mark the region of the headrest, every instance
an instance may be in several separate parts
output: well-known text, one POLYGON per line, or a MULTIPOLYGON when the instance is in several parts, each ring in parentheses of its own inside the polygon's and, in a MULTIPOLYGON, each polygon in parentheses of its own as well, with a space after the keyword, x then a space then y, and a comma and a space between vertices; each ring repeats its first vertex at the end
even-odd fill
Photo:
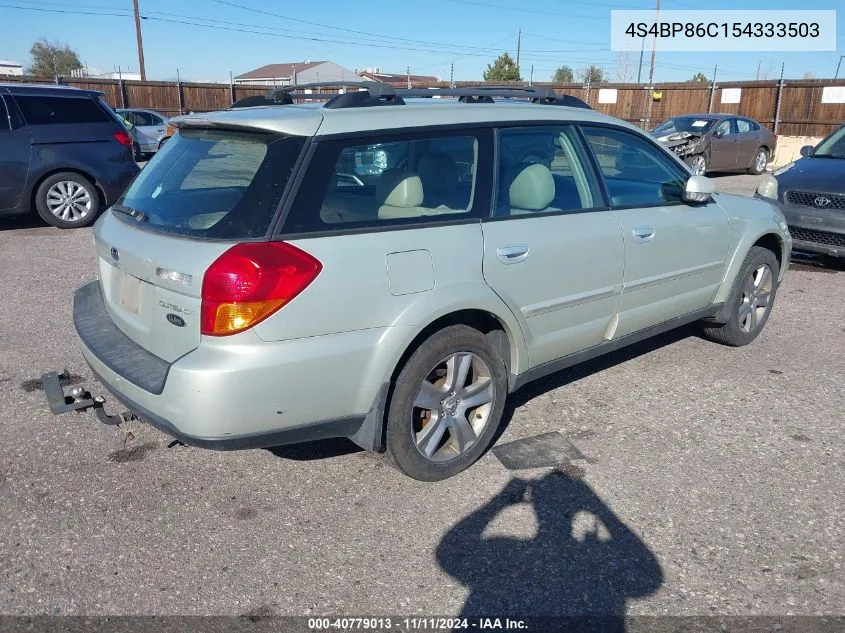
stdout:
POLYGON ((545 210, 551 203, 556 194, 554 178, 551 172, 545 165, 521 163, 510 169, 509 204, 511 208, 516 208, 525 210, 536 211, 545 210))
POLYGON ((376 186, 376 198, 379 204, 404 208, 421 206, 424 198, 423 186, 419 176, 411 171, 399 169, 387 169, 381 175, 376 186))
POLYGON ((426 194, 439 194, 450 193, 459 185, 459 175, 457 165, 453 157, 448 154, 440 153, 424 154, 418 162, 417 170, 426 194))

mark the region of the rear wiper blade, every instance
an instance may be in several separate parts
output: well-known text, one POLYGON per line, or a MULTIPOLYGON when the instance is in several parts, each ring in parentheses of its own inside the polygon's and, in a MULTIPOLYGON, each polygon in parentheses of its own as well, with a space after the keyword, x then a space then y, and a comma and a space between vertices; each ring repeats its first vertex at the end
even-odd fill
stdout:
POLYGON ((134 219, 139 222, 144 222, 148 220, 148 216, 147 216, 142 212, 136 209, 127 206, 122 204, 116 204, 111 207, 115 211, 128 215, 134 219))

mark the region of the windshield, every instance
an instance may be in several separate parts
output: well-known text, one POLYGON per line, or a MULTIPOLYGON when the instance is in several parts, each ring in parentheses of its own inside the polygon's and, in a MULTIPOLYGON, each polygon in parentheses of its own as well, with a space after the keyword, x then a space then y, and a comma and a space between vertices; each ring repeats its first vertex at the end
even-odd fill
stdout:
POLYGON ((283 137, 273 134, 240 132, 228 130, 199 130, 183 129, 163 146, 138 176, 114 207, 115 211, 127 213, 144 226, 167 233, 219 239, 239 239, 261 237, 267 232, 304 141, 302 137, 283 137))
POLYGON ((652 130, 652 134, 659 136, 663 136, 686 132, 697 135, 702 135, 706 133, 714 123, 715 119, 704 117, 678 117, 669 119, 659 126, 652 130))
POLYGON ((821 142, 815 149, 813 153, 813 157, 823 157, 845 159, 845 125, 837 130, 821 142))

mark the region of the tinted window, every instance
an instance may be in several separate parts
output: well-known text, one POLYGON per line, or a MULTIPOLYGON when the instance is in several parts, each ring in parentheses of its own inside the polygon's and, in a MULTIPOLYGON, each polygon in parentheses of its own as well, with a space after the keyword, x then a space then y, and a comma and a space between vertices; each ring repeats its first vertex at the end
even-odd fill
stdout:
POLYGON ((616 129, 604 128, 584 128, 585 135, 598 163, 614 205, 619 206, 642 206, 680 202, 687 176, 686 172, 661 150, 636 134, 616 129))
POLYGON ((470 134, 447 137, 397 138, 368 143, 358 141, 321 143, 308 169, 308 174, 294 202, 284 229, 286 233, 306 232, 357 226, 399 224, 413 222, 447 221, 469 217, 473 214, 475 183, 480 140, 470 134))
POLYGON ((752 120, 748 120, 746 121, 750 127, 751 131, 757 131, 761 129, 760 125, 756 122, 752 120))
POLYGON ((715 131, 716 136, 726 136, 731 134, 731 120, 723 120, 718 126, 715 131))
POLYGON ((152 114, 145 112, 138 111, 132 113, 134 116, 133 123, 137 126, 153 126, 158 124, 154 120, 152 114))
POLYGON ((543 212, 553 212, 589 209, 604 206, 594 175, 584 157, 579 140, 571 126, 545 128, 523 128, 503 130, 499 133, 498 170, 498 184, 496 215, 518 215, 543 212))
POLYGON ((177 234, 220 239, 236 239, 262 236, 266 233, 304 143, 303 138, 261 134, 251 134, 219 130, 183 130, 166 143, 134 181, 117 205, 119 209, 126 207, 143 214, 143 224, 160 231, 177 234))
POLYGON ((26 122, 30 125, 94 123, 107 122, 111 120, 107 113, 92 99, 84 97, 14 96, 26 122))
POLYGON ((736 119, 737 128, 737 132, 741 134, 750 132, 752 129, 751 124, 748 120, 742 119, 736 119))

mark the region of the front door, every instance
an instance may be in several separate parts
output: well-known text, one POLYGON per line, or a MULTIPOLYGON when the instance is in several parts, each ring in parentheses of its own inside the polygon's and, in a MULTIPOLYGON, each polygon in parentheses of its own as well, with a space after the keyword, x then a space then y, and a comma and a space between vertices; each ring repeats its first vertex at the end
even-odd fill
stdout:
POLYGON ((725 119, 718 124, 711 139, 711 146, 709 168, 710 171, 731 170, 735 169, 737 165, 737 156, 739 149, 739 137, 736 130, 735 119, 725 119))
POLYGON ((4 97, 0 96, 0 210, 16 208, 20 203, 27 177, 30 159, 31 143, 29 128, 24 125, 17 114, 16 105, 10 101, 7 105, 4 97), (9 106, 13 108, 10 115, 9 106))
POLYGON ((682 202, 681 196, 688 174, 660 148, 640 135, 621 129, 584 127, 583 131, 598 161, 616 212, 622 222, 625 254, 623 285, 616 338, 696 311, 709 305, 724 276, 729 249, 729 225, 727 215, 715 202, 693 205, 682 202))
POLYGON ((618 218, 607 206, 578 135, 569 125, 503 129, 498 134, 498 187, 493 218, 483 223, 484 248, 483 271, 485 280, 517 316, 524 331, 530 366, 534 367, 600 343, 615 316, 621 290, 623 258, 621 228, 618 218))

